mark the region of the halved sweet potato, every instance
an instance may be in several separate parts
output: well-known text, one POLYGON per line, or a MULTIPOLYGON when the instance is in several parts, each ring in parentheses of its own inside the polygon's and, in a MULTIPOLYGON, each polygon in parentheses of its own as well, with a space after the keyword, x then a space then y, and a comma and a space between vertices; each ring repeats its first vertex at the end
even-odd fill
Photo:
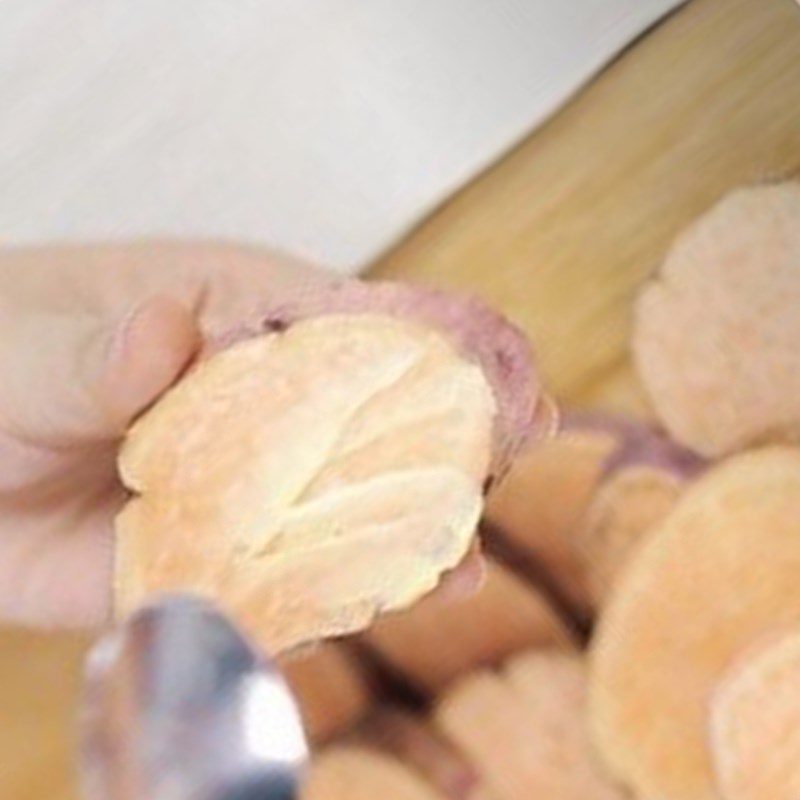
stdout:
POLYGON ((724 198, 677 238, 656 279, 645 287, 636 305, 633 345, 637 366, 660 418, 676 439, 702 453, 713 457, 766 441, 798 441, 800 434, 800 313, 800 182, 787 182, 737 190, 724 198))
POLYGON ((765 631, 800 616, 800 451, 787 446, 767 448, 735 456, 711 470, 687 488, 669 515, 647 536, 623 571, 602 614, 592 646, 590 678, 590 715, 596 745, 615 774, 644 797, 666 797, 672 800, 717 800, 706 734, 710 694, 730 659, 765 631))
POLYGON ((800 652, 800 627, 795 625, 782 633, 769 635, 748 650, 726 671, 712 696, 710 726, 712 755, 718 784, 725 800, 794 800, 800 796, 800 652))
POLYGON ((585 412, 567 417, 569 431, 600 431, 617 435, 617 446, 604 463, 603 473, 573 535, 576 550, 583 565, 586 590, 595 608, 599 608, 610 591, 617 575, 638 543, 651 527, 663 518, 687 484, 701 474, 707 465, 704 459, 673 441, 654 427, 620 416, 585 412))
POLYGON ((442 572, 455 567, 469 548, 481 509, 481 486, 491 459, 491 432, 496 406, 481 368, 462 359, 440 334, 387 316, 325 316, 300 322, 286 330, 241 342, 203 361, 133 426, 120 455, 120 472, 134 495, 118 518, 117 600, 120 611, 129 610, 150 593, 180 588, 213 596, 244 621, 270 651, 277 652, 304 642, 363 628, 379 611, 405 606, 435 586, 442 572))
POLYGON ((445 695, 435 713, 435 719, 440 728, 471 760, 490 788, 500 800, 529 800, 540 797, 550 800, 620 800, 626 796, 604 773, 590 748, 585 719, 586 676, 581 656, 544 650, 531 651, 515 658, 499 673, 479 672, 464 679, 445 695))
POLYGON ((299 704, 306 734, 312 742, 324 741, 352 725, 367 712, 373 699, 373 688, 364 668, 351 652, 338 643, 328 642, 317 645, 307 652, 299 652, 280 659, 282 672, 292 689, 299 704))
POLYGON ((300 796, 302 800, 445 800, 424 779, 402 764, 398 759, 374 749, 353 745, 336 745, 322 752, 313 759, 300 796))
POLYGON ((620 468, 600 484, 577 529, 575 539, 585 567, 587 585, 595 607, 600 607, 610 592, 619 573, 647 532, 663 519, 675 503, 686 483, 684 476, 662 468, 636 465, 620 468))
POLYGON ((616 433, 590 429, 568 429, 548 441, 536 442, 519 455, 503 481, 487 500, 486 517, 497 535, 541 566, 570 603, 584 613, 592 606, 586 581, 585 566, 575 540, 574 535, 603 475, 606 463, 619 446, 616 433))
POLYGON ((372 715, 358 728, 352 738, 387 751, 423 777, 448 800, 495 800, 495 795, 488 789, 472 763, 444 737, 436 731, 423 718, 395 708, 385 707, 372 715))
POLYGON ((496 560, 487 558, 485 581, 474 595, 458 600, 442 598, 435 593, 404 612, 383 617, 365 635, 367 642, 409 680, 422 689, 433 693, 450 683, 455 677, 473 668, 497 664, 513 653, 529 647, 561 643, 568 647, 571 642, 571 633, 552 606, 534 585, 525 582, 496 560))
POLYGON ((505 480, 488 501, 486 514, 499 536, 543 566, 553 584, 574 608, 585 614, 599 605, 618 566, 623 562, 628 547, 665 507, 665 498, 675 496, 683 484, 697 476, 705 466, 704 461, 648 425, 616 415, 585 412, 567 412, 559 435, 546 441, 533 443, 517 460, 505 480))
POLYGON ((120 473, 133 496, 117 520, 117 609, 124 614, 154 592, 186 590, 212 596, 242 621, 273 654, 306 642, 362 629, 381 611, 405 607, 435 586, 468 552, 481 510, 483 484, 509 459, 535 421, 538 393, 524 340, 516 330, 478 304, 423 291, 348 283, 340 290, 328 286, 326 310, 310 295, 298 310, 270 313, 263 333, 248 338, 241 331, 208 349, 205 358, 132 427, 119 457, 120 473), (350 302, 353 313, 329 313, 350 302), (369 313, 370 301, 383 313, 369 313))

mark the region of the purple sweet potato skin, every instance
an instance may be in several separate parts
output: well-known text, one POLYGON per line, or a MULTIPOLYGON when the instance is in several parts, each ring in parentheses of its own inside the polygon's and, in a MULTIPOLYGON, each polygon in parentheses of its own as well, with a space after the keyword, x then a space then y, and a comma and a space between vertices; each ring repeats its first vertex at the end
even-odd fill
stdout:
POLYGON ((703 457, 670 439, 666 434, 652 426, 625 417, 599 412, 571 412, 563 416, 561 428, 563 432, 597 431, 613 435, 618 443, 603 466, 601 483, 624 468, 647 466, 662 470, 683 481, 689 481, 699 476, 707 467, 709 462, 703 457))
POLYGON ((366 282, 358 280, 340 280, 299 292, 292 298, 262 309, 259 322, 230 331, 210 344, 210 352, 222 349, 240 340, 267 332, 280 331, 301 320, 327 314, 381 313, 407 319, 439 330, 451 340, 463 355, 479 363, 494 391, 498 409, 495 425, 495 442, 492 476, 502 475, 518 451, 540 428, 545 429, 552 420, 538 379, 530 346, 522 331, 475 298, 414 285, 391 282, 366 282))

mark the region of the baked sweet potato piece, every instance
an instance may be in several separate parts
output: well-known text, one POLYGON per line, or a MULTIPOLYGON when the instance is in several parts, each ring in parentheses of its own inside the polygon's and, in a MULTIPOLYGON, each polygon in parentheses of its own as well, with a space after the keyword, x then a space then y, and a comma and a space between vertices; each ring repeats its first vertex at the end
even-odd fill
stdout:
POLYGON ((300 795, 301 800, 445 800, 425 780, 394 757, 371 748, 354 745, 335 745, 320 753, 313 759, 300 795))
POLYGON ((625 559, 628 549, 668 506, 686 482, 696 477, 706 465, 702 458, 676 444, 651 426, 619 416, 597 412, 566 412, 558 435, 546 441, 535 442, 518 457, 507 477, 487 502, 486 515, 496 533, 515 549, 542 566, 550 580, 572 608, 587 616, 602 603, 616 572, 625 559))
POLYGON ((664 518, 673 506, 686 484, 686 478, 666 469, 650 466, 633 465, 620 468, 599 485, 575 533, 576 545, 580 552, 585 567, 587 587, 595 607, 600 607, 611 592, 617 577, 636 548, 649 531, 664 518))
POLYGON ((535 586, 524 581, 503 564, 489 557, 486 561, 486 574, 482 585, 474 595, 458 600, 443 598, 436 592, 402 613, 384 616, 365 635, 366 641, 404 677, 421 689, 433 694, 469 669, 498 664, 511 654, 529 647, 571 643, 571 633, 553 607, 535 586))
POLYGON ((712 694, 710 725, 711 750, 718 785, 724 800, 794 800, 800 796, 800 637, 800 628, 795 625, 779 634, 770 634, 746 651, 726 671, 712 694))
POLYGON ((676 439, 703 454, 715 457, 762 442, 796 442, 800 437, 800 313, 800 182, 793 181, 740 189, 728 195, 677 237, 656 278, 643 289, 636 305, 633 344, 637 367, 661 420, 676 439))
POLYGON ((282 672, 292 689, 299 704, 306 734, 313 743, 324 741, 351 726, 367 712, 374 698, 370 677, 360 662, 346 647, 334 642, 326 642, 304 651, 290 654, 280 659, 282 672))
POLYGON ((540 797, 550 800, 621 800, 627 796, 603 771, 590 746, 585 719, 586 677, 581 655, 543 650, 527 652, 514 658, 498 673, 483 671, 467 677, 445 694, 434 715, 438 726, 470 759, 499 800, 529 800, 540 797))
POLYGON ((538 398, 524 340, 513 328, 478 305, 390 287, 360 288, 339 295, 340 302, 355 294, 354 307, 369 301, 386 312, 309 313, 271 312, 263 333, 247 338, 241 331, 203 360, 132 426, 119 457, 120 474, 133 495, 117 520, 116 601, 122 614, 155 592, 186 589, 213 597, 243 622, 269 652, 277 653, 307 642, 363 629, 382 611, 403 608, 433 588, 469 552, 481 511, 484 482, 505 464, 534 420, 538 398), (387 313, 398 292, 404 304, 417 297, 416 313, 387 313), (425 308, 433 325, 437 316, 460 323, 451 331, 425 325, 425 308), (484 323, 483 336, 474 326, 475 315, 484 323), (529 393, 518 397, 512 387, 529 393))
POLYGON ((396 708, 384 707, 369 717, 356 731, 353 738, 387 751, 423 777, 448 800, 496 800, 496 796, 488 788, 475 767, 466 756, 421 717, 396 708))
POLYGON ((585 565, 574 536, 589 505, 609 459, 619 444, 614 432, 568 428, 552 439, 534 443, 518 456, 505 478, 487 500, 486 517, 493 531, 514 549, 539 565, 568 602, 582 613, 587 613, 591 607, 591 599, 586 580, 585 565))
POLYGON ((591 647, 590 712, 594 741, 612 772, 644 797, 666 797, 672 800, 718 800, 707 740, 708 708, 712 690, 732 658, 765 632, 800 616, 800 450, 776 446, 734 456, 710 470, 687 488, 663 522, 649 533, 622 572, 601 617, 591 647))

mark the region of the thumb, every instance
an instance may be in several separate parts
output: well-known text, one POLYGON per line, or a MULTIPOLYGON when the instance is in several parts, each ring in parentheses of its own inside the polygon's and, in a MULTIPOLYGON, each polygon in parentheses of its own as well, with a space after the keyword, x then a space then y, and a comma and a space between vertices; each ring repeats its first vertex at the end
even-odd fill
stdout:
POLYGON ((6 432, 27 442, 54 447, 66 447, 119 436, 133 417, 145 408, 174 381, 191 358, 198 346, 199 334, 190 312, 176 300, 156 295, 139 304, 125 318, 109 322, 87 315, 49 313, 17 314, 12 310, 3 310, 0 321, 4 335, 0 344, 0 369, 4 377, 0 391, 0 415, 6 432))

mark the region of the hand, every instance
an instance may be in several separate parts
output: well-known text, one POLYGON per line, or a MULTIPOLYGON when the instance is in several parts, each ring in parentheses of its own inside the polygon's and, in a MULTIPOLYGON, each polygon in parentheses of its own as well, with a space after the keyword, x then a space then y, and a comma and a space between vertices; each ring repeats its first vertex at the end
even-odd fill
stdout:
POLYGON ((24 624, 78 626, 99 624, 110 611, 113 552, 112 519, 125 497, 114 470, 119 440, 131 420, 174 382, 208 334, 230 328, 252 319, 266 298, 274 299, 308 282, 330 280, 326 274, 307 265, 244 248, 207 244, 143 244, 139 245, 10 250, 0 255, 0 568, 0 618, 24 624))

